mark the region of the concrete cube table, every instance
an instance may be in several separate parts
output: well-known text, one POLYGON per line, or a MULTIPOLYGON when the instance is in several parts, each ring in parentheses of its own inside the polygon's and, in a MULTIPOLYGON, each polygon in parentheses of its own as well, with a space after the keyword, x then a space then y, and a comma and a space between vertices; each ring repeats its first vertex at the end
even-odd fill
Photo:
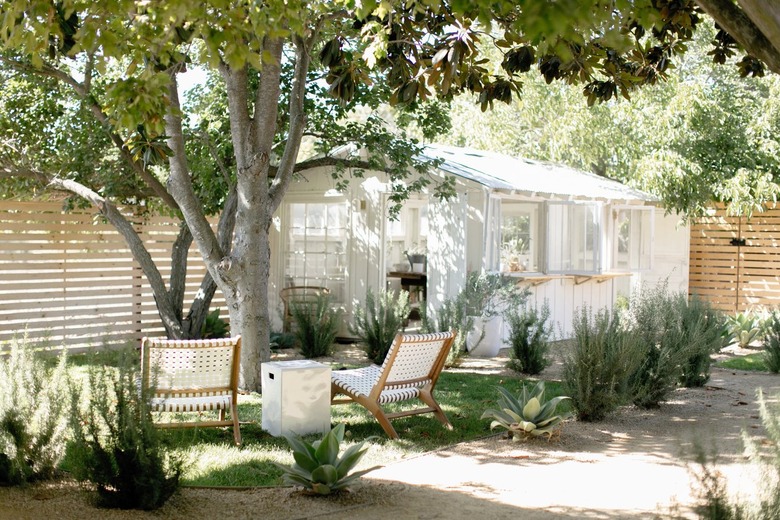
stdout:
POLYGON ((291 433, 302 435, 313 433, 324 433, 330 431, 330 404, 331 370, 329 366, 310 360, 263 362, 261 372, 262 394, 262 428, 274 436, 280 436, 291 433))

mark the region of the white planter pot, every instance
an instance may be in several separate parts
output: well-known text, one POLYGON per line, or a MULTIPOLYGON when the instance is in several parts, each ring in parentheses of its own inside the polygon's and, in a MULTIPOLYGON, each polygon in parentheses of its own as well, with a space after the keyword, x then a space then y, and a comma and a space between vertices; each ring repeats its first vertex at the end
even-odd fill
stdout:
POLYGON ((499 316, 495 316, 485 321, 482 317, 473 317, 473 326, 471 331, 467 334, 466 341, 466 345, 470 355, 478 357, 494 357, 498 355, 499 351, 503 346, 503 341, 501 336, 502 320, 499 316))

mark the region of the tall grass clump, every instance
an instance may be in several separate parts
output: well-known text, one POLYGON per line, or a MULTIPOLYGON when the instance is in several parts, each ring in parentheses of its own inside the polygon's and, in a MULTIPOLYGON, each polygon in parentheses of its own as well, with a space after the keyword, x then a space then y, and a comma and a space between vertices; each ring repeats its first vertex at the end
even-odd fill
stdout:
POLYGON ((68 430, 68 402, 61 397, 67 395, 68 383, 64 353, 53 368, 23 340, 13 340, 8 354, 0 357, 0 485, 16 485, 53 477, 57 467, 65 454, 68 430))
POLYGON ((179 487, 182 465, 181 460, 170 455, 164 447, 158 431, 153 424, 150 408, 153 389, 140 389, 137 383, 140 379, 139 369, 131 362, 131 351, 127 351, 117 369, 96 365, 91 366, 88 375, 88 388, 86 392, 74 387, 71 393, 73 439, 69 460, 77 479, 96 485, 99 507, 151 510, 161 507, 179 487))
POLYGON ((702 387, 709 380, 712 360, 712 354, 718 352, 722 344, 722 332, 724 319, 721 313, 715 309, 707 302, 695 296, 687 300, 682 292, 673 296, 674 306, 679 312, 679 324, 678 347, 688 352, 683 361, 681 367, 680 383, 686 387, 702 387))
POLYGON ((547 355, 553 325, 548 323, 550 313, 549 306, 545 303, 540 311, 536 307, 530 308, 511 309, 506 313, 505 318, 509 327, 510 359, 507 366, 515 371, 531 375, 540 374, 551 362, 547 355))
POLYGON ((571 397, 578 419, 586 421, 599 421, 615 410, 628 399, 628 379, 642 360, 637 356, 641 351, 636 342, 636 336, 622 328, 618 313, 603 309, 594 314, 587 306, 576 311, 573 323, 574 337, 574 347, 564 360, 563 376, 564 392, 571 397))
POLYGON ((763 361, 768 370, 774 373, 780 373, 780 310, 774 308, 765 322, 765 336, 763 345, 764 349, 763 354, 763 361))
POLYGON ((304 358, 312 358, 330 355, 338 332, 340 317, 340 313, 332 308, 331 296, 327 294, 319 294, 316 299, 310 302, 291 302, 291 309, 292 318, 296 326, 295 335, 304 358))
POLYGON ((383 291, 377 296, 373 295, 372 289, 368 289, 365 302, 365 307, 356 307, 354 317, 354 324, 350 325, 350 332, 357 337, 368 357, 376 364, 381 365, 384 360, 397 333, 401 331, 410 312, 409 295, 408 291, 400 291, 397 297, 391 292, 383 291))

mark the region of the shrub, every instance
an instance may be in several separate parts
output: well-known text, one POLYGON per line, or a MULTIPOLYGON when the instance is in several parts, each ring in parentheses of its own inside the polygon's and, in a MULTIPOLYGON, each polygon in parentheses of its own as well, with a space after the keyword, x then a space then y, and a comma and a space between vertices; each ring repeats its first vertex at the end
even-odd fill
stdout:
POLYGON ((153 424, 150 409, 151 389, 139 390, 137 383, 140 379, 139 371, 131 362, 131 351, 126 351, 118 370, 98 365, 92 366, 88 373, 89 395, 85 397, 77 387, 72 390, 72 425, 74 433, 71 461, 76 479, 93 483, 97 487, 98 504, 102 507, 151 510, 161 507, 178 488, 182 467, 181 460, 167 455, 159 435, 153 424), (79 406, 82 401, 87 403, 85 411, 79 406))
POLYGON ((307 490, 320 495, 328 495, 345 489, 359 477, 376 468, 371 468, 350 474, 350 472, 363 456, 367 450, 363 442, 349 447, 340 458, 340 445, 344 436, 344 424, 338 424, 320 440, 309 443, 295 435, 284 435, 292 449, 295 462, 291 467, 275 464, 283 473, 283 481, 287 484, 303 486, 307 490))
POLYGON ((340 314, 332 308, 330 294, 321 294, 311 302, 292 302, 291 307, 292 316, 296 326, 295 335, 302 353, 307 358, 321 357, 330 355, 338 332, 340 314))
POLYGON ((201 329, 201 338, 208 339, 214 339, 225 338, 229 336, 229 326, 227 322, 220 318, 220 309, 217 308, 207 314, 201 329))
POLYGON ((507 390, 501 386, 497 388, 500 394, 497 409, 488 409, 482 414, 481 419, 492 418, 491 430, 496 427, 505 428, 514 440, 518 440, 545 435, 550 438, 568 414, 556 415, 558 404, 569 397, 561 396, 545 401, 544 396, 545 386, 543 381, 539 381, 529 394, 524 384, 521 393, 517 399, 507 390))
POLYGON ((397 298, 391 292, 383 291, 377 298, 369 288, 366 295, 365 308, 356 307, 354 317, 354 325, 350 325, 350 330, 359 340, 368 356, 374 363, 381 365, 385 358, 397 333, 401 331, 410 311, 409 293, 405 291, 400 291, 397 298))
POLYGON ((27 345, 25 340, 14 340, 10 345, 10 351, 6 357, 0 357, 0 485, 15 485, 53 477, 57 466, 65 454, 68 419, 67 414, 67 403, 61 396, 66 395, 68 386, 64 353, 54 369, 48 368, 46 362, 27 345))
POLYGON ((570 396, 578 419, 586 421, 598 421, 605 417, 628 399, 628 379, 640 361, 641 348, 636 344, 636 336, 622 329, 618 313, 602 310, 594 315, 588 307, 576 310, 573 323, 574 339, 574 349, 564 360, 563 375, 564 391, 570 396))
POLYGON ((635 344, 643 350, 640 355, 642 361, 630 376, 629 381, 634 404, 644 408, 657 407, 677 385, 682 375, 682 367, 694 351, 682 334, 681 317, 687 310, 687 298, 684 293, 669 294, 666 284, 662 283, 653 288, 643 288, 632 295, 628 311, 625 316, 628 327, 632 334, 637 336, 635 344))
POLYGON ((507 366, 513 370, 531 375, 539 374, 552 362, 546 357, 549 346, 549 339, 552 333, 552 325, 547 323, 550 313, 548 306, 546 302, 541 311, 535 308, 523 308, 519 311, 512 309, 505 315, 509 326, 510 359, 507 366))
POLYGON ((294 334, 290 333, 282 332, 272 332, 269 339, 270 343, 272 349, 281 349, 294 348, 296 339, 294 334))
MULTIPOLYGON (((445 299, 437 312, 437 320, 434 322, 429 319, 426 311, 421 312, 421 332, 425 333, 446 331, 453 330, 457 332, 450 351, 444 365, 449 367, 458 365, 463 356, 467 355, 466 341, 467 335, 474 325, 474 319, 466 314, 464 305, 462 299, 456 298, 454 299, 445 299)), ((424 310, 424 305, 421 305, 420 309, 424 310)))
POLYGON ((764 340, 764 350, 763 357, 764 363, 769 371, 776 373, 780 373, 780 310, 774 309, 771 313, 766 321, 766 334, 764 340))
POLYGON ((678 348, 684 349, 687 354, 681 366, 681 372, 680 383, 686 387, 701 387, 708 381, 710 376, 711 356, 721 348, 721 333, 723 326, 723 319, 721 314, 713 308, 710 304, 699 298, 694 296, 686 302, 684 294, 679 294, 676 299, 678 303, 675 307, 679 312, 679 323, 678 348))

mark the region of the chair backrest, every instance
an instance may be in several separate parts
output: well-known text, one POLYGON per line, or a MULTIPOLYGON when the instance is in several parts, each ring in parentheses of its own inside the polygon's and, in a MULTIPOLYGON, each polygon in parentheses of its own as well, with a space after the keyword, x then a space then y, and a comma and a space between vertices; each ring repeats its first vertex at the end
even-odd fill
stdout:
POLYGON ((390 348, 383 364, 381 375, 377 384, 387 388, 399 388, 424 385, 430 383, 435 383, 443 367, 455 336, 454 332, 441 332, 426 334, 398 334, 390 348))
POLYGON ((285 331, 289 331, 289 325, 292 318, 292 305, 308 304, 313 306, 321 295, 326 295, 330 293, 329 289, 325 287, 313 286, 293 286, 280 289, 280 297, 283 303, 283 323, 285 331))
POLYGON ((142 371, 143 383, 147 388, 152 381, 157 393, 185 392, 208 393, 223 391, 236 391, 238 386, 241 340, 239 336, 233 338, 190 340, 171 340, 164 338, 142 338, 142 371))

